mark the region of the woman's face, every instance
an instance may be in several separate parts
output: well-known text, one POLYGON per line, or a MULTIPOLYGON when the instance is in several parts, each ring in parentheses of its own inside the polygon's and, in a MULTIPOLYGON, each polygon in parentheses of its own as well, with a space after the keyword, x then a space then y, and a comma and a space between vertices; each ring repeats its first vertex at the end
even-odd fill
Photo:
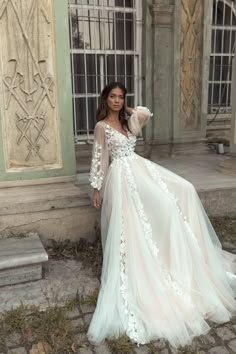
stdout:
POLYGON ((123 108, 125 99, 123 91, 119 88, 117 87, 113 89, 112 89, 109 94, 107 98, 107 104, 110 112, 118 112, 123 108))

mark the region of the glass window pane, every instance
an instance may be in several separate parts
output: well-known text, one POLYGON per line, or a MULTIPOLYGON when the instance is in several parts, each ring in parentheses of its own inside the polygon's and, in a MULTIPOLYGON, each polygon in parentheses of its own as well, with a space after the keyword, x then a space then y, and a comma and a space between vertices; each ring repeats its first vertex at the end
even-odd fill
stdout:
POLYGON ((106 56, 107 64, 107 75, 109 76, 113 75, 111 76, 115 76, 115 55, 108 55, 106 56))
POLYGON ((126 98, 127 104, 129 107, 134 107, 134 96, 128 96, 128 94, 126 98))
POLYGON ((124 77, 125 73, 125 68, 126 70, 125 63, 125 56, 123 55, 117 55, 116 59, 117 63, 117 74, 122 76, 123 75, 124 77))
POLYGON ((115 33, 116 45, 116 49, 120 50, 124 50, 125 49, 124 36, 124 13, 120 12, 116 12, 115 15, 115 33))
POLYGON ((125 16, 125 26, 126 34, 125 32, 126 38, 126 44, 125 49, 128 50, 133 50, 134 48, 134 21, 134 17, 133 13, 126 13, 125 16))
POLYGON ((85 79, 84 60, 84 54, 73 54, 74 73, 74 93, 77 94, 84 93, 86 92, 85 79))
POLYGON ((86 119, 83 118, 87 116, 86 113, 86 99, 84 98, 75 98, 75 102, 76 110, 75 109, 76 114, 76 118, 77 132, 75 133, 79 134, 83 133, 84 135, 87 131, 87 124, 86 119))
POLYGON ((89 97, 88 100, 88 114, 89 128, 89 132, 92 133, 93 133, 94 128, 96 123, 96 117, 97 103, 97 99, 94 97, 89 97))
POLYGON ((132 0, 125 0, 125 7, 132 7, 130 8, 134 7, 134 1, 132 0))
POLYGON ((124 5, 124 0, 115 0, 115 6, 118 7, 123 7, 124 5))

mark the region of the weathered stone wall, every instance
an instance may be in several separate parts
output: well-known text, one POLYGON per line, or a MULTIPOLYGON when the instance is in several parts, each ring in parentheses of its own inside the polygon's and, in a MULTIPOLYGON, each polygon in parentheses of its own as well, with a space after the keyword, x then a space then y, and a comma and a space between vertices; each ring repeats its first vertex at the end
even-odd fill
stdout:
POLYGON ((144 30, 146 34, 143 53, 144 58, 149 52, 153 62, 151 66, 150 59, 144 60, 147 65, 143 66, 144 74, 148 79, 143 85, 146 95, 145 103, 151 105, 155 117, 146 130, 146 141, 159 144, 178 143, 200 141, 206 137, 207 101, 209 60, 211 25, 210 19, 212 4, 205 0, 153 0, 151 4, 145 1, 144 22, 144 30), (150 27, 150 13, 152 17, 152 27, 150 27), (152 37, 153 47, 149 44, 152 37))
POLYGON ((234 59, 233 65, 232 84, 231 100, 232 104, 232 110, 231 127, 230 146, 230 151, 231 153, 236 155, 236 59, 234 59))
POLYGON ((181 42, 180 46, 181 56, 181 81, 180 79, 181 87, 181 129, 186 130, 191 130, 198 129, 201 121, 201 111, 202 71, 203 34, 203 14, 204 0, 181 0, 181 42))
POLYGON ((144 29, 146 33, 146 37, 144 43, 145 48, 143 52, 145 62, 144 71, 144 76, 146 79, 143 88, 146 94, 146 104, 152 108, 154 115, 146 130, 146 141, 153 143, 166 143, 170 142, 172 131, 172 100, 173 92, 172 88, 173 76, 173 22, 174 0, 157 0, 153 1, 149 1, 142 6, 146 6, 146 18, 144 19, 145 25, 144 29))
POLYGON ((0 28, 1 34, 0 49, 1 53, 0 62, 1 99, 2 103, 3 137, 6 168, 9 170, 19 168, 36 168, 44 166, 57 167, 61 166, 58 119, 55 62, 55 45, 52 9, 52 1, 43 0, 37 1, 20 0, 16 1, 0 1, 0 28))

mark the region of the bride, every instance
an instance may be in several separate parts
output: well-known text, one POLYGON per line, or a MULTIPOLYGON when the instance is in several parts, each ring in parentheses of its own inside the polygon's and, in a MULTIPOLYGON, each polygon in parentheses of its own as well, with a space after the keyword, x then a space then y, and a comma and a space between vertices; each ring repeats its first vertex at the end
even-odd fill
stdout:
POLYGON ((103 264, 100 290, 96 308, 88 332, 88 338, 94 343, 98 343, 106 338, 119 336, 126 333, 134 343, 143 344, 155 339, 166 338, 173 347, 189 344, 193 337, 206 333, 209 329, 206 319, 220 323, 228 322, 236 309, 236 303, 234 296, 236 292, 235 259, 234 255, 222 250, 220 243, 192 184, 166 169, 137 155, 134 151, 137 136, 151 115, 149 110, 144 107, 130 108, 125 105, 126 88, 120 83, 114 82, 105 87, 101 94, 97 115, 98 122, 95 127, 95 134, 90 176, 90 181, 93 188, 93 206, 100 209, 102 199, 101 224, 103 255, 103 264), (125 114, 129 115, 128 121, 125 114))

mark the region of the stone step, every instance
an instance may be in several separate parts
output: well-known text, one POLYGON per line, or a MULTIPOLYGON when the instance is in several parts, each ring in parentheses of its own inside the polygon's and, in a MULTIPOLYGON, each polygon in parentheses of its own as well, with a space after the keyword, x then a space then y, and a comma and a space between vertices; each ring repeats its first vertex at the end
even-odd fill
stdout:
POLYGON ((26 237, 10 238, 0 239, 0 287, 10 285, 32 281, 38 280, 42 278, 42 264, 48 260, 48 256, 43 246, 39 237, 36 233, 31 233, 26 237))

